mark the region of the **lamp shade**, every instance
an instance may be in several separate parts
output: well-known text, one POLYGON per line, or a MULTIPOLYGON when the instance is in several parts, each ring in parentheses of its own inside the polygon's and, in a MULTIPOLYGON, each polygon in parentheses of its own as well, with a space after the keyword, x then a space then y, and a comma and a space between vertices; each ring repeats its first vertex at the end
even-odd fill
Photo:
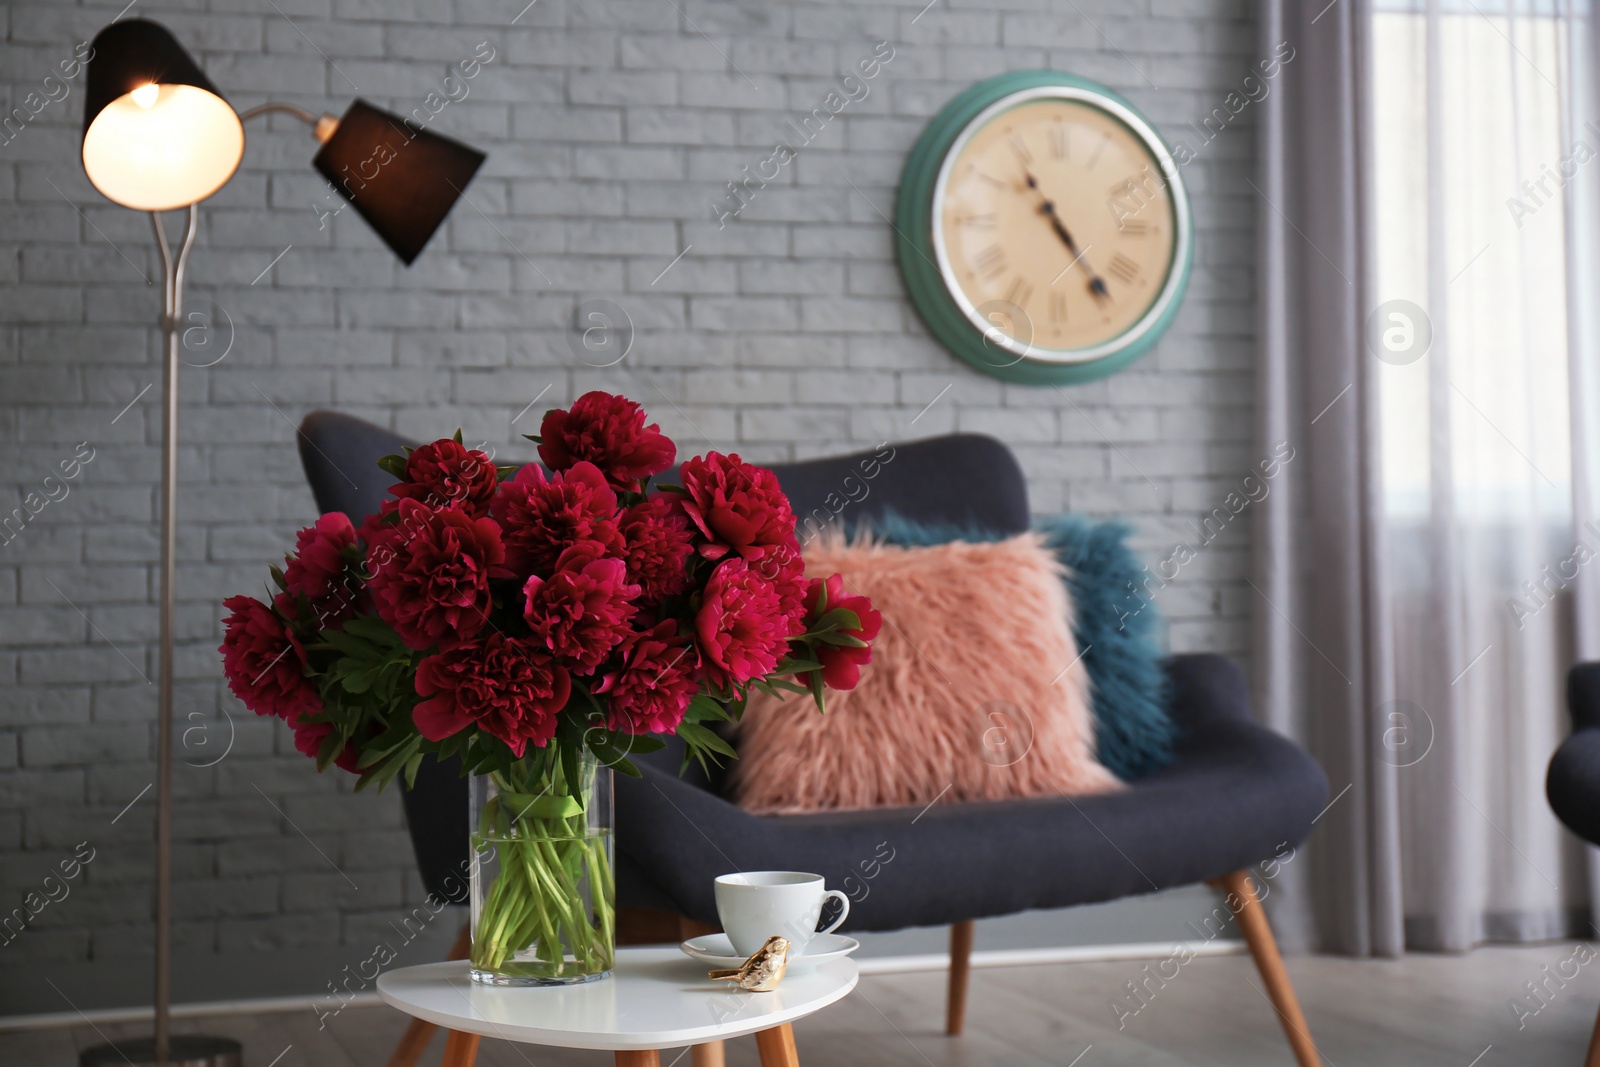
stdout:
POLYGON ((149 20, 131 19, 110 24, 95 37, 87 70, 81 156, 88 177, 99 191, 118 204, 139 210, 158 211, 188 206, 213 194, 231 178, 243 156, 244 134, 240 118, 166 28, 149 20))
POLYGON ((359 99, 352 104, 313 160, 315 167, 356 210, 405 264, 411 265, 443 221, 485 158, 484 154, 450 138, 429 131, 359 99))

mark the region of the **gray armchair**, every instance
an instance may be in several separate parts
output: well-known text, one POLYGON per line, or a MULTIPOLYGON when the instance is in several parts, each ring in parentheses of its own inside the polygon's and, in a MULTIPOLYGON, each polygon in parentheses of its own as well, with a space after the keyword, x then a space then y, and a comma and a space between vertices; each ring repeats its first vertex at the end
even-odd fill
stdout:
MULTIPOLYGON (((1567 701, 1574 730, 1553 755, 1548 768, 1546 785, 1548 801, 1554 813, 1569 830, 1590 844, 1600 845, 1600 661, 1575 665, 1568 674, 1567 701)), ((1585 1060, 1585 1067, 1600 1067, 1600 1016, 1597 1018, 1585 1060)))
MULTIPOLYGON (((952 926, 947 1033, 961 1033, 974 919, 1028 910, 1088 904, 1206 881, 1224 888, 1300 1066, 1320 1062, 1247 870, 1304 841, 1327 798, 1327 778, 1307 753, 1252 718, 1244 675, 1233 662, 1215 655, 1179 655, 1167 662, 1180 738, 1174 763, 1113 795, 936 805, 926 811, 892 809, 789 816, 752 816, 723 797, 720 776, 678 775, 679 753, 673 747, 640 759, 643 779, 619 778, 616 787, 619 906, 679 914, 696 926, 716 924, 713 877, 737 869, 803 869, 823 874, 830 885, 843 885, 875 862, 871 892, 851 907, 850 930, 877 931, 938 924, 952 926), (885 842, 894 859, 881 863, 885 842)), ((922 522, 972 525, 1005 533, 1025 531, 1030 520, 1025 481, 1012 453, 997 440, 973 435, 954 435, 897 446, 873 479, 864 478, 862 464, 873 452, 774 466, 804 525, 862 520, 891 510, 922 522)), ((376 508, 391 480, 373 462, 404 442, 389 431, 332 412, 310 414, 301 427, 301 455, 320 507, 361 516, 376 508)), ((465 783, 432 765, 417 784, 431 791, 430 810, 456 792, 455 810, 465 810, 465 783)), ((416 837, 417 853, 425 873, 435 853, 442 869, 465 853, 464 819, 460 840, 416 837)), ((715 1052, 696 1053, 696 1063, 718 1062, 715 1052)))

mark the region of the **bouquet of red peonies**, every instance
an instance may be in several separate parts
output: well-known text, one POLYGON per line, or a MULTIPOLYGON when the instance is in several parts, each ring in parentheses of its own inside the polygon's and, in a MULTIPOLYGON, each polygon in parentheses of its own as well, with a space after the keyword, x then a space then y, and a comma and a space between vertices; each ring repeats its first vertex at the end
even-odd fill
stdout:
POLYGON ((676 734, 684 746, 683 766, 736 755, 714 726, 738 718, 752 689, 810 692, 822 710, 825 689, 853 687, 882 621, 865 598, 847 595, 838 579, 806 579, 790 504, 771 471, 717 451, 684 462, 677 485, 650 483, 674 463, 676 448, 630 399, 591 391, 565 410, 548 411, 534 440, 544 466, 501 467, 454 436, 379 461, 398 481, 380 510, 358 527, 344 514, 330 513, 300 533, 269 601, 229 597, 222 652, 229 687, 253 712, 285 719, 301 753, 360 775, 357 789, 405 774, 408 785, 425 755, 456 757, 474 778, 473 973, 484 981, 571 981, 606 972, 612 954, 609 771, 638 775, 628 756, 664 747, 660 735, 676 734))

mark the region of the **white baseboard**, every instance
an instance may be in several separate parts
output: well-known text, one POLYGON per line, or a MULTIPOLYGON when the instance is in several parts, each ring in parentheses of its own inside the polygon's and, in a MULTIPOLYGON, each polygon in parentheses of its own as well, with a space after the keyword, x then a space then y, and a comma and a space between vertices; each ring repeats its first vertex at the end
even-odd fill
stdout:
MULTIPOLYGON (((1157 942, 1110 945, 974 951, 971 956, 971 967, 978 968, 1022 966, 1169 957, 1184 951, 1196 956, 1215 956, 1235 954, 1246 950, 1243 941, 1218 939, 1207 941, 1157 942)), ((876 975, 945 970, 949 961, 946 953, 868 958, 858 961, 862 975, 876 975)))
MULTIPOLYGON (((1184 950, 1197 956, 1229 955, 1246 951, 1242 941, 1220 939, 1209 941, 1159 942, 1049 948, 973 951, 970 963, 975 968, 986 968, 1153 958, 1164 958, 1184 950)), ((84 1025, 135 1022, 153 1019, 152 1007, 132 1007, 76 1012, 62 1012, 0 1017, 0 1033, 84 1025)), ((314 1005, 325 997, 293 996, 182 1004, 172 1006, 171 1017, 180 1019, 241 1014, 270 1014, 303 1011, 314 1012, 314 1005)), ((858 961, 862 975, 881 975, 946 970, 949 962, 947 954, 923 954, 866 958, 858 961)), ((369 1007, 383 1003, 375 991, 359 992, 343 1003, 348 1007, 369 1007)))

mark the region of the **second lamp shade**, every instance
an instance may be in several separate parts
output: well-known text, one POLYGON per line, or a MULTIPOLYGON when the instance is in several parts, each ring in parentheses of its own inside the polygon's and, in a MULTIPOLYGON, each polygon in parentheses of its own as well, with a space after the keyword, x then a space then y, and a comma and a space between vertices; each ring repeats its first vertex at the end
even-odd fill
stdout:
POLYGON ((316 169, 348 200, 401 260, 410 266, 442 222, 485 158, 484 154, 450 138, 430 132, 358 99, 353 103, 313 160, 316 169))

